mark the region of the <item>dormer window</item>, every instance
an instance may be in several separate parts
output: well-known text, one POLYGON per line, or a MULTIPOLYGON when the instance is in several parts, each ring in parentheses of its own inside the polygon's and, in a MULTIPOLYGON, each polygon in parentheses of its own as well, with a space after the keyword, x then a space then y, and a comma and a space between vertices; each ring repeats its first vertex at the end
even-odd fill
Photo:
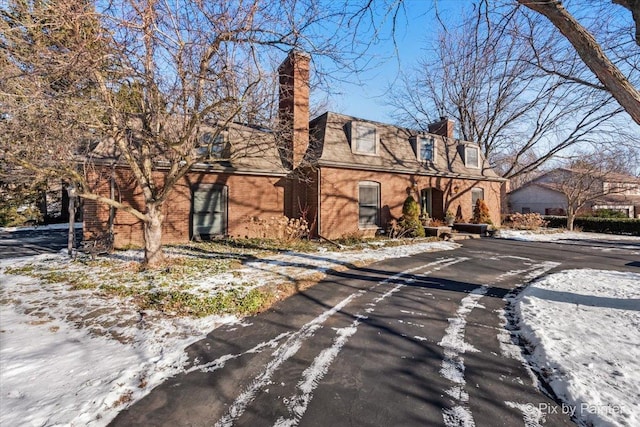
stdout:
POLYGON ((351 130, 350 134, 352 151, 357 154, 376 155, 377 153, 377 131, 375 126, 373 125, 360 122, 350 122, 351 130))
POLYGON ((435 158, 435 140, 431 137, 422 136, 418 136, 416 140, 418 160, 423 161, 429 161, 433 162, 435 158))
POLYGON ((223 157, 223 153, 226 145, 227 139, 227 132, 221 131, 216 134, 211 132, 204 132, 200 137, 200 145, 198 149, 199 154, 207 157, 215 159, 219 159, 223 157))
POLYGON ((472 145, 465 145, 464 150, 464 156, 465 166, 468 168, 480 168, 479 157, 480 159, 479 152, 479 147, 472 145))

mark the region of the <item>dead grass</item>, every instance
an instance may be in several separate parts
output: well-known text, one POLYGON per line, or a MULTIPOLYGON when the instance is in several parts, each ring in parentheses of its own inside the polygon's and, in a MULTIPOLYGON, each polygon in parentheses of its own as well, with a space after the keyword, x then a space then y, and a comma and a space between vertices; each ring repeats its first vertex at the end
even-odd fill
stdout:
MULTIPOLYGON (((36 263, 6 269, 4 273, 34 277, 45 286, 53 283, 67 285, 71 290, 89 291, 103 299, 122 299, 132 303, 140 311, 154 311, 164 316, 175 317, 201 317, 216 314, 251 315, 264 311, 277 302, 313 286, 326 277, 323 272, 295 271, 265 286, 256 287, 253 283, 244 283, 239 269, 243 267, 243 263, 276 254, 291 251, 316 254, 326 250, 338 251, 334 244, 299 240, 284 243, 267 239, 230 239, 217 241, 191 243, 187 245, 170 246, 166 248, 167 256, 163 264, 154 268, 144 268, 142 264, 118 255, 99 257, 94 260, 80 257, 67 265, 36 263), (194 283, 226 272, 234 278, 231 286, 219 289, 195 289, 194 283)), ((367 247, 376 248, 412 243, 413 239, 406 241, 388 238, 356 240, 352 238, 343 241, 351 245, 341 250, 367 247)), ((337 267, 335 271, 343 271, 350 267, 363 267, 371 262, 357 261, 353 265, 337 267)))

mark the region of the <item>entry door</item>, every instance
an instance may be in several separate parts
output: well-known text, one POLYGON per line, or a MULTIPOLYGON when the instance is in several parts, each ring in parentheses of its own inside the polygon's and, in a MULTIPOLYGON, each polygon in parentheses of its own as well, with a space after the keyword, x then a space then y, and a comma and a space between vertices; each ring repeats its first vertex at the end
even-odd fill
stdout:
POLYGON ((425 213, 425 212, 429 214, 429 216, 433 218, 432 203, 432 190, 431 188, 421 189, 421 213, 425 213))
POLYGON ((213 236, 226 235, 227 221, 228 192, 226 186, 218 185, 200 185, 193 190, 192 217, 192 236, 196 239, 209 239, 213 236))

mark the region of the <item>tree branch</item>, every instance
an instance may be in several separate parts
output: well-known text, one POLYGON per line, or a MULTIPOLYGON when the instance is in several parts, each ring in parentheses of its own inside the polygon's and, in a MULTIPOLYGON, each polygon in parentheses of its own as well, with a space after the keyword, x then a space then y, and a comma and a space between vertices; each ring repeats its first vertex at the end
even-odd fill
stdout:
POLYGON ((640 93, 606 55, 595 39, 562 5, 558 0, 518 0, 519 3, 545 16, 571 43, 582 60, 597 77, 612 95, 629 114, 636 123, 640 124, 640 93))

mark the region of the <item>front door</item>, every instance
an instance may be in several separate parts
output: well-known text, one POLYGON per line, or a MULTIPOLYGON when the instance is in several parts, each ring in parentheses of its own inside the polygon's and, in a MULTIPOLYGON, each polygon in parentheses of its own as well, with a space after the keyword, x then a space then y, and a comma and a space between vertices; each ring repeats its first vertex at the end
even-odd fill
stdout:
POLYGON ((426 188, 421 190, 420 198, 421 208, 421 214, 428 213, 433 219, 433 211, 432 188, 426 188))

